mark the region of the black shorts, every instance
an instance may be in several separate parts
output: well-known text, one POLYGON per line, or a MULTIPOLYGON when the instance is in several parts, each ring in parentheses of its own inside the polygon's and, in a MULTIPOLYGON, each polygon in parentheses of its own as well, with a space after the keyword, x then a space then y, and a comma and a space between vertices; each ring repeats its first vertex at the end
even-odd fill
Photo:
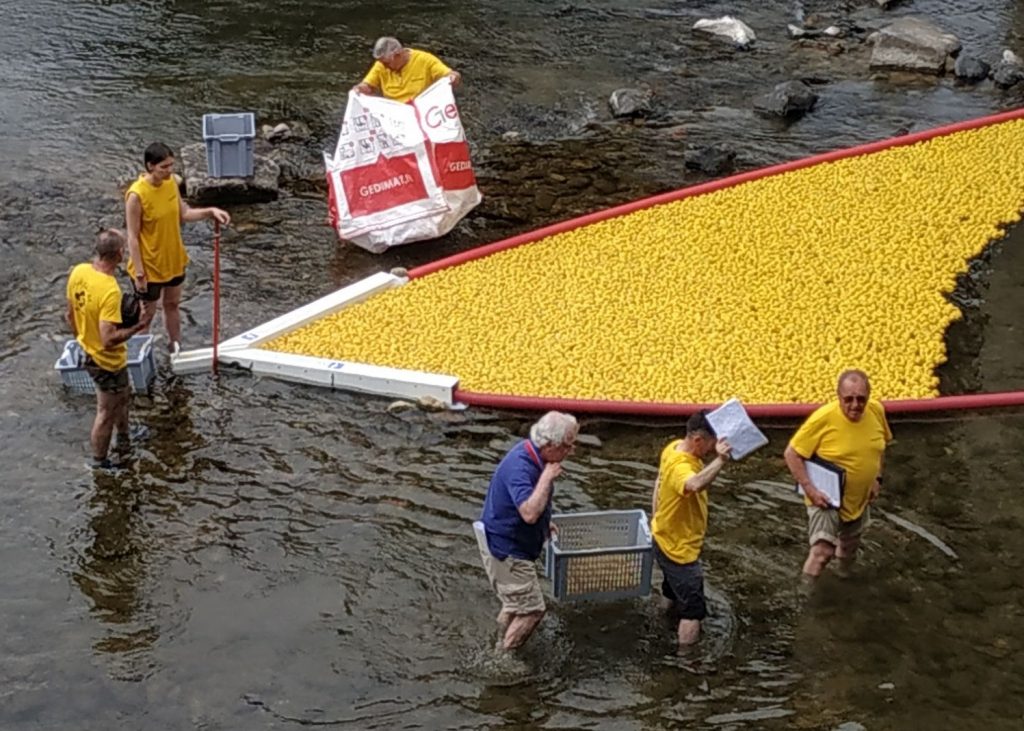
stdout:
POLYGON ((84 367, 94 382, 98 391, 115 394, 121 393, 129 388, 129 376, 127 367, 112 372, 101 368, 90 356, 86 356, 84 367))
POLYGON ((145 292, 139 292, 135 285, 134 277, 132 280, 132 285, 139 299, 146 302, 153 302, 159 300, 163 289, 167 287, 174 287, 182 285, 185 280, 185 273, 168 281, 159 283, 147 282, 147 288, 145 292))
POLYGON ((673 561, 662 553, 655 540, 653 551, 658 564, 664 575, 662 586, 662 594, 674 603, 674 609, 680 619, 703 620, 707 615, 702 566, 699 559, 686 564, 680 564, 673 561))

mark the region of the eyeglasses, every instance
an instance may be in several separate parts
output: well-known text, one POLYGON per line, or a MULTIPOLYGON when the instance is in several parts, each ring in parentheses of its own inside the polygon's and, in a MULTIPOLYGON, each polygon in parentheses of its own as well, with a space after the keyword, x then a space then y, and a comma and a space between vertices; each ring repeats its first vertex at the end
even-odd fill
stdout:
POLYGON ((843 396, 839 399, 845 404, 851 404, 855 403, 861 405, 866 405, 868 398, 867 396, 856 395, 854 396, 843 396))

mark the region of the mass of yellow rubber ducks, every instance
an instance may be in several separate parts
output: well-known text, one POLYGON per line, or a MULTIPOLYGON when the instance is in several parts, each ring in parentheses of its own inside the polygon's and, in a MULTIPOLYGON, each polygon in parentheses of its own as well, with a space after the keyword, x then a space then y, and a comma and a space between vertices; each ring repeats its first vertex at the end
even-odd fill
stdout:
POLYGON ((962 314, 947 298, 968 262, 1019 219, 1024 202, 1024 121, 1010 121, 780 174, 613 218, 437 272, 326 317, 263 346, 273 350, 453 375, 465 390, 513 395, 676 403, 714 403, 736 396, 748 403, 813 402, 830 399, 838 373, 845 367, 860 367, 872 376, 873 395, 885 399, 938 396, 937 366, 946 361, 945 329, 962 314))

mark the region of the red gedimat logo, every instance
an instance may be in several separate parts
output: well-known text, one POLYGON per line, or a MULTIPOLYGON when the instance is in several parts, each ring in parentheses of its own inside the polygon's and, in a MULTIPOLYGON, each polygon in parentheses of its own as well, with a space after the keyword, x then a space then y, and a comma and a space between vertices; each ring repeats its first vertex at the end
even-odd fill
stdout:
POLYGON ((476 182, 469 156, 469 148, 465 141, 437 143, 433 144, 433 153, 437 173, 441 187, 447 190, 461 190, 475 186, 476 182))
POLYGON ((389 158, 380 155, 376 162, 341 172, 340 177, 350 212, 353 217, 371 214, 427 198, 425 186, 415 155, 410 154, 389 158))
POLYGON ((448 120, 453 120, 458 118, 458 111, 455 103, 450 103, 443 106, 433 106, 427 109, 424 115, 424 121, 427 126, 435 129, 441 126, 448 120))

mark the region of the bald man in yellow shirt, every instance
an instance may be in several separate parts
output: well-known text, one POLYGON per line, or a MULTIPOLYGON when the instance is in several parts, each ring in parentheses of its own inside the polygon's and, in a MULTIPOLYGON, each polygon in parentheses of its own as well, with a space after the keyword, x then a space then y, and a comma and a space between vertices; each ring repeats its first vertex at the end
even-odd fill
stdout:
POLYGON ((870 398, 871 389, 867 373, 852 368, 840 374, 837 385, 837 399, 818 408, 795 433, 784 453, 786 463, 794 478, 804 491, 808 515, 810 550, 803 566, 803 573, 811 579, 818 577, 835 555, 842 562, 852 562, 859 547, 861 534, 870 519, 869 505, 877 498, 881 490, 885 448, 893 438, 881 403, 870 398), (815 456, 844 469, 845 479, 839 508, 831 507, 825 494, 816 488, 808 475, 805 462, 815 456))
POLYGON ((654 541, 653 552, 664 576, 662 592, 673 604, 673 608, 679 619, 677 631, 680 652, 698 640, 701 621, 706 615, 702 565, 699 559, 708 524, 708 489, 724 466, 732 449, 726 439, 717 439, 704 411, 698 412, 688 419, 685 438, 671 442, 662 451, 652 504, 651 528, 654 541), (714 459, 705 465, 703 460, 714 454, 714 459))
POLYGON ((395 37, 381 37, 376 41, 373 51, 375 62, 361 83, 353 87, 358 93, 382 95, 386 98, 401 102, 408 102, 417 96, 439 79, 447 76, 455 87, 461 82, 461 75, 450 68, 434 55, 424 51, 404 47, 395 37))

